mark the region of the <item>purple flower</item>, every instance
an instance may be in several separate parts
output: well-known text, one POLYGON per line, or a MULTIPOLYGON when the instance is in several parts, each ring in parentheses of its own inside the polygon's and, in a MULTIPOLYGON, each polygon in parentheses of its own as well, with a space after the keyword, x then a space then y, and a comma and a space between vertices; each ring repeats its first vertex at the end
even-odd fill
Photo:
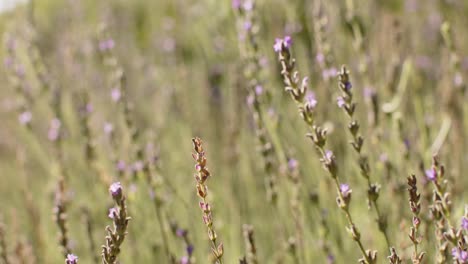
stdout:
POLYGON ((61 123, 59 119, 55 118, 51 120, 50 126, 48 132, 48 139, 51 141, 55 141, 59 138, 60 132, 61 123))
POLYGON ((109 211, 108 217, 112 219, 114 219, 117 214, 118 216, 118 211, 117 209, 113 207, 114 208, 110 208, 109 211))
POLYGON ((317 53, 316 57, 316 61, 321 64, 324 62, 325 58, 324 54, 322 53, 317 53))
POLYGON ((110 50, 114 48, 115 44, 114 40, 112 39, 106 39, 108 40, 104 40, 99 43, 99 49, 102 51, 110 50))
POLYGON ((467 263, 468 261, 468 252, 466 251, 464 251, 458 248, 453 248, 452 251, 452 255, 454 259, 461 263, 467 263))
POLYGON ((29 124, 30 123, 32 119, 32 115, 31 112, 27 111, 24 112, 19 115, 19 120, 20 124, 25 125, 29 124))
POLYGON ((256 85, 255 87, 255 91, 256 95, 261 95, 263 92, 263 87, 260 85, 256 85))
POLYGON ((111 93, 111 97, 114 102, 118 102, 120 100, 121 96, 121 92, 119 88, 116 88, 112 89, 111 93))
POLYGON ((104 125, 104 130, 105 134, 109 135, 110 134, 113 132, 114 128, 112 124, 113 123, 105 122, 104 125))
POLYGON ((246 99, 248 105, 251 106, 253 105, 255 101, 255 97, 252 95, 248 95, 246 99))
POLYGON ((250 21, 246 21, 244 24, 244 29, 248 31, 249 30, 252 28, 252 23, 250 21))
POLYGON ((311 108, 315 108, 315 107, 317 104, 318 103, 315 96, 315 93, 311 91, 308 91, 305 97, 306 104, 311 108))
POLYGON ((109 189, 109 190, 111 194, 114 199, 120 199, 120 198, 122 195, 122 187, 120 182, 116 182, 112 184, 111 185, 109 189))
POLYGON ((275 41, 275 43, 273 47, 275 52, 281 52, 283 43, 283 40, 279 38, 276 38, 275 41))
POLYGON ((187 234, 187 230, 179 228, 179 229, 176 230, 176 235, 179 237, 185 237, 187 234))
POLYGON ((346 91, 347 91, 351 90, 352 86, 351 82, 347 81, 349 82, 345 82, 344 85, 346 87, 344 87, 346 91))
POLYGON ((180 264, 186 264, 191 263, 189 261, 189 257, 187 256, 183 256, 180 261, 180 264))
POLYGON ((432 181, 436 181, 437 179, 437 174, 436 170, 432 168, 433 169, 429 169, 425 171, 426 176, 428 180, 432 181))
POLYGON ((346 103, 343 97, 341 96, 340 95, 337 99, 337 104, 340 108, 344 107, 346 103))
POLYGON ((193 252, 194 248, 193 245, 188 245, 186 249, 187 252, 189 256, 191 256, 193 252))
POLYGON ((467 217, 463 217, 461 223, 462 230, 463 229, 467 231, 468 231, 468 219, 467 217))
POLYGON ((253 9, 253 1, 251 0, 246 0, 243 5, 243 9, 247 11, 249 11, 253 9))
POLYGON ((349 196, 352 192, 352 190, 348 184, 340 184, 340 191, 343 197, 345 198, 349 197, 349 196))
POLYGON ((285 36, 282 40, 281 38, 277 38, 275 39, 274 50, 276 52, 281 52, 284 44, 285 49, 286 48, 290 48, 292 44, 292 39, 290 36, 285 36))
POLYGON ((283 42, 286 48, 290 48, 292 45, 292 38, 289 36, 285 36, 283 40, 283 42))
POLYGON ((325 158, 329 161, 331 161, 333 159, 334 155, 332 151, 330 150, 326 150, 325 153, 325 158))
POLYGON ((66 263, 67 264, 76 264, 78 261, 78 257, 76 255, 72 254, 67 254, 66 263))
POLYGON ((126 168, 126 166, 125 161, 121 160, 119 160, 116 165, 116 167, 119 172, 123 172, 126 168))
POLYGON ((239 0, 232 0, 232 8, 237 9, 239 9, 241 5, 241 1, 239 0))
POLYGON ((288 164, 288 168, 291 170, 295 170, 298 166, 298 161, 295 159, 291 158, 290 160, 289 158, 288 164))

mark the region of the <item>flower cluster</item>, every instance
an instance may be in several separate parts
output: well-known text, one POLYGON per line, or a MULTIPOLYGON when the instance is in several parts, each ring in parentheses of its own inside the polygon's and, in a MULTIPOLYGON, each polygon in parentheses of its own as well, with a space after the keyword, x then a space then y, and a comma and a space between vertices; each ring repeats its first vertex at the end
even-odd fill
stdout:
POLYGON ((106 240, 106 244, 102 246, 102 260, 104 264, 113 264, 117 263, 117 257, 121 250, 120 248, 127 234, 127 230, 128 224, 131 218, 127 216, 127 210, 126 205, 125 198, 122 187, 120 182, 116 182, 110 185, 109 191, 116 205, 116 206, 109 210, 109 216, 113 221, 113 227, 108 226, 106 227, 107 233, 106 240))

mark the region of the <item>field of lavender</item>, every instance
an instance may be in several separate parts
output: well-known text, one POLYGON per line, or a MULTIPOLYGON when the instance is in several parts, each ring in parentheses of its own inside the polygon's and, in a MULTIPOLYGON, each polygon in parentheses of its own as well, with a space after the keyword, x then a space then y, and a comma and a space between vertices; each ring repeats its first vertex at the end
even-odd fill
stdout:
POLYGON ((313 263, 468 263, 468 177, 468 139, 468 94, 468 0, 313 0, 151 1, 137 0, 93 1, 32 0, 0 14, 1 51, 0 150, 0 263, 170 263, 242 263, 308 264, 313 263))

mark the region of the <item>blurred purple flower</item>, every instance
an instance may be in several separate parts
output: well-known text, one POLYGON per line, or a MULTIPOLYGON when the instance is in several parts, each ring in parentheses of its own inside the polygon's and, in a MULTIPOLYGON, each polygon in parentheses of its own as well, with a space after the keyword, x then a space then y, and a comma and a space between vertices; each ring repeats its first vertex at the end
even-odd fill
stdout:
POLYGON ((256 95, 261 95, 263 92, 263 87, 260 85, 256 85, 255 87, 255 91, 256 95))
POLYGON ((55 141, 59 138, 60 132, 61 123, 59 119, 55 118, 51 120, 50 125, 48 132, 48 139, 51 141, 55 141))
POLYGON ((232 0, 231 5, 232 3, 232 8, 237 9, 239 9, 241 5, 241 1, 239 0, 232 0))
POLYGON ((11 68, 13 64, 13 59, 10 57, 6 57, 4 60, 4 66, 7 68, 11 68))
POLYGON ((252 23, 250 21, 246 21, 244 24, 244 29, 248 31, 249 30, 252 28, 252 23))
POLYGON ((277 38, 276 37, 275 42, 273 47, 275 52, 280 52, 282 48, 282 44, 283 40, 279 38, 277 38))
POLYGON ((114 128, 112 123, 106 122, 104 124, 104 133, 107 135, 111 134, 113 132, 114 128))
POLYGON ((460 249, 458 248, 453 248, 452 251, 452 255, 454 259, 455 260, 456 260, 460 263, 467 263, 468 261, 468 252, 460 249))
POLYGON ((340 108, 344 107, 346 103, 343 97, 341 96, 340 95, 337 99, 337 104, 340 108))
POLYGON ((180 228, 176 230, 176 235, 179 237, 185 237, 187 234, 187 230, 180 228))
POLYGON ((29 124, 30 123, 32 119, 32 115, 31 112, 27 111, 24 112, 19 115, 19 120, 20 124, 25 125, 29 124))
POLYGON ((115 43, 113 39, 106 39, 108 40, 103 40, 99 42, 99 50, 101 51, 105 51, 113 49, 115 45, 115 43))
POLYGON ((332 151, 330 150, 326 150, 325 152, 325 156, 327 160, 331 161, 334 155, 332 151))
POLYGON ((243 4, 243 9, 247 11, 251 11, 253 8, 253 1, 251 0, 246 0, 243 4))
POLYGON ((116 183, 112 183, 109 189, 110 192, 113 198, 120 198, 122 195, 122 187, 120 182, 114 182, 116 183))
POLYGON ((290 159, 289 159, 288 163, 288 167, 290 170, 294 170, 297 169, 298 165, 298 161, 296 159, 292 158, 290 159))
POLYGON ((125 161, 121 160, 119 160, 116 165, 116 169, 121 172, 123 172, 126 168, 126 166, 125 161))
POLYGON ((111 97, 114 102, 116 102, 120 100, 121 96, 121 92, 119 88, 116 88, 112 89, 111 93, 111 97))
POLYGON ((461 225, 462 229, 463 229, 467 231, 468 231, 468 218, 466 217, 462 217, 461 225))
POLYGON ((118 210, 115 208, 113 207, 109 209, 108 217, 112 219, 113 219, 116 217, 114 216, 118 214, 118 210))
POLYGON ((187 256, 183 256, 180 261, 180 264, 186 264, 191 263, 189 261, 189 257, 187 256))
POLYGON ((321 64, 324 63, 325 59, 325 57, 323 53, 317 53, 316 57, 316 61, 321 64))
POLYGON ((194 250, 194 249, 193 245, 188 245, 186 249, 187 252, 189 256, 191 256, 194 250))
POLYGON ((428 180, 432 181, 436 181, 437 179, 437 172, 435 171, 436 170, 432 168, 427 170, 426 169, 425 174, 428 180))
POLYGON ((352 190, 348 184, 340 184, 340 191, 343 197, 344 198, 350 197, 349 196, 352 192, 352 190))
POLYGON ((289 49, 291 47, 292 43, 292 39, 290 36, 286 36, 282 39, 281 38, 277 38, 275 39, 275 43, 273 47, 275 52, 281 52, 284 44, 284 47, 289 49))
POLYGON ((308 91, 305 97, 305 101, 308 107, 309 106, 311 108, 315 108, 317 104, 318 103, 316 99, 315 94, 313 91, 308 91))
POLYGON ((78 261, 78 257, 76 255, 72 254, 67 254, 66 263, 67 264, 77 264, 78 261))

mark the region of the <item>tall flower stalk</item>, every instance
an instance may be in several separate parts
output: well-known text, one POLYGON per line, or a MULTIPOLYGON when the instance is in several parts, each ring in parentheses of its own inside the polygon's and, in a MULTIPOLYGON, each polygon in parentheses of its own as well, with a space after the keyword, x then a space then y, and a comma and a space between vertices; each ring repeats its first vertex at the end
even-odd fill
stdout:
POLYGON ((298 106, 299 113, 304 122, 307 124, 310 132, 307 135, 313 142, 321 157, 320 160, 327 171, 333 180, 338 194, 337 201, 338 205, 344 212, 349 225, 347 229, 352 238, 358 246, 363 256, 358 262, 362 263, 372 264, 377 263, 377 252, 365 249, 362 243, 360 233, 354 222, 349 210, 352 190, 349 185, 340 183, 338 176, 338 169, 335 156, 331 150, 325 150, 325 146, 327 138, 327 131, 319 126, 315 125, 315 107, 317 103, 315 96, 312 92, 308 92, 308 77, 304 77, 300 83, 299 73, 295 69, 295 60, 291 55, 290 49, 292 44, 292 38, 287 36, 282 39, 276 39, 273 49, 277 52, 279 61, 282 69, 281 73, 283 77, 286 93, 287 91, 298 106))
POLYGON ((409 238, 410 238, 414 246, 414 250, 412 256, 412 264, 420 264, 425 254, 424 252, 418 252, 418 246, 421 242, 422 238, 419 234, 419 227, 421 223, 421 220, 419 216, 421 208, 420 199, 420 195, 417 188, 417 181, 415 175, 412 175, 407 178, 409 197, 409 202, 411 210, 413 214, 412 222, 412 226, 410 230, 409 238))
POLYGON ((223 263, 224 248, 222 243, 218 244, 217 239, 217 234, 214 229, 213 224, 213 220, 211 207, 207 200, 208 190, 206 183, 207 180, 211 175, 207 167, 206 168, 207 161, 204 150, 202 144, 202 140, 197 137, 192 139, 194 149, 195 153, 191 154, 196 162, 195 168, 197 172, 194 176, 197 184, 196 183, 197 194, 201 200, 199 204, 203 214, 203 220, 208 230, 208 237, 211 242, 212 246, 212 251, 213 255, 216 260, 216 263, 221 264, 223 263))
POLYGON ((383 235, 387 245, 387 249, 391 247, 387 229, 387 219, 380 210, 377 201, 379 197, 380 185, 377 183, 372 183, 370 175, 371 175, 368 156, 362 152, 362 148, 364 141, 364 137, 359 133, 360 125, 359 121, 354 118, 354 115, 356 107, 356 103, 353 98, 352 84, 349 77, 349 72, 345 66, 342 66, 341 70, 339 73, 339 87, 342 93, 342 95, 338 97, 337 101, 340 108, 342 108, 349 118, 348 129, 352 137, 351 145, 358 155, 358 164, 362 176, 366 179, 368 190, 367 189, 368 204, 369 208, 374 207, 377 217, 377 221, 379 230, 383 235))

